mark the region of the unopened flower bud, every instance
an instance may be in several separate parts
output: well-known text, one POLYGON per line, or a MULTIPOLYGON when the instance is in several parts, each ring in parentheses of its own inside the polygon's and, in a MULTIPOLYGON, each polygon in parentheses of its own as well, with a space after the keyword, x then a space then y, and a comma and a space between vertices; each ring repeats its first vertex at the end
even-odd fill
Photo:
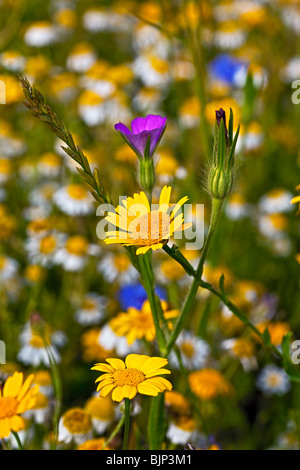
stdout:
POLYGON ((214 143, 212 159, 208 172, 208 177, 207 181, 208 185, 208 190, 212 197, 218 199, 223 200, 230 194, 233 185, 234 163, 234 157, 237 140, 239 132, 239 127, 233 139, 233 114, 231 109, 229 123, 227 130, 225 111, 221 108, 216 111, 216 119, 214 143))
POLYGON ((155 171, 153 159, 143 159, 139 160, 139 182, 142 189, 146 192, 151 192, 154 186, 155 182, 155 171))

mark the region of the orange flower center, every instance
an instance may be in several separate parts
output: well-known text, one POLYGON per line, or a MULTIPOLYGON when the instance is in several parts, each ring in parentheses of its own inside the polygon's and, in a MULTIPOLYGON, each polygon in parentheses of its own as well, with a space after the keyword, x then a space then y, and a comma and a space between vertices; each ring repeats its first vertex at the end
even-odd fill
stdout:
POLYGON ((160 211, 153 211, 139 217, 134 221, 130 224, 130 228, 133 233, 133 238, 137 238, 137 243, 143 245, 150 245, 164 240, 166 243, 170 236, 170 216, 167 214, 160 211))
POLYGON ((114 260, 114 264, 118 271, 121 272, 126 271, 128 268, 130 264, 129 257, 128 259, 127 255, 123 255, 119 254, 120 255, 115 256, 114 260))
POLYGON ((194 354, 194 348, 192 344, 188 342, 184 342, 181 344, 181 348, 184 355, 189 358, 192 358, 194 354))
POLYGON ((88 414, 84 411, 78 408, 68 410, 65 415, 63 421, 64 426, 69 430, 71 434, 81 433, 85 433, 89 431, 91 427, 90 418, 88 414))
POLYGON ((137 386, 137 385, 145 380, 145 376, 144 375, 140 370, 132 368, 128 368, 128 369, 121 370, 117 370, 114 374, 114 378, 117 385, 118 386, 122 386, 126 385, 133 386, 137 386))
POLYGON ((0 397, 0 419, 9 418, 15 415, 18 403, 19 402, 15 399, 17 398, 9 397, 0 397))
POLYGON ((67 251, 71 254, 77 255, 80 256, 85 255, 87 251, 87 244, 88 246, 86 239, 80 236, 74 236, 67 241, 66 246, 67 251))
POLYGON ((82 200, 86 198, 87 196, 87 192, 85 188, 83 186, 75 184, 73 184, 68 186, 68 193, 73 199, 82 200))
POLYGON ((40 242, 40 249, 41 253, 46 254, 52 253, 56 246, 56 241, 54 237, 50 236, 47 236, 43 238, 42 239, 40 242))

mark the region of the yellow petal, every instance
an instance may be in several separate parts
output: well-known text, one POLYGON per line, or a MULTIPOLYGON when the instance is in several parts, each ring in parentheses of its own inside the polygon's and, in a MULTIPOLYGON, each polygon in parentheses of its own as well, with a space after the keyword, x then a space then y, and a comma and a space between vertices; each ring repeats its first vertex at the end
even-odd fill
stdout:
POLYGON ((119 359, 115 358, 109 358, 105 360, 115 369, 120 370, 121 370, 125 369, 125 365, 123 361, 119 359))
POLYGON ((140 370, 141 370, 142 365, 149 359, 149 356, 145 355, 134 354, 130 354, 126 357, 125 361, 127 369, 128 368, 134 368, 140 370))
POLYGON ((138 384, 137 388, 139 393, 146 395, 155 396, 157 396, 160 391, 158 388, 151 384, 148 384, 147 381, 138 384))
POLYGON ((9 436, 10 432, 10 425, 9 427, 10 420, 7 418, 3 419, 0 419, 0 437, 1 439, 9 436))
POLYGON ((105 387, 101 388, 100 395, 102 397, 106 397, 111 391, 112 390, 115 388, 115 384, 114 383, 112 384, 106 385, 105 387))
POLYGON ((123 386, 123 390, 122 391, 124 398, 127 398, 132 399, 136 396, 137 392, 137 387, 128 385, 124 385, 126 386, 123 386))
POLYGON ((168 360, 164 358, 157 357, 153 357, 151 358, 150 358, 142 365, 141 370, 145 375, 150 374, 155 371, 168 364, 168 360))
POLYGON ((16 415, 11 418, 10 419, 10 426, 12 430, 12 431, 17 432, 25 428, 25 424, 24 420, 20 416, 16 415))
POLYGON ((300 195, 295 197, 289 202, 292 204, 296 203, 300 203, 300 195))
POLYGON ((17 397, 20 402, 26 394, 28 390, 29 390, 34 378, 34 375, 32 374, 28 376, 21 388, 19 392, 17 397))
POLYGON ((112 400, 115 401, 119 402, 124 398, 123 391, 123 387, 119 386, 118 386, 113 390, 112 395, 112 400))
POLYGON ((159 200, 159 206, 163 205, 165 204, 169 206, 170 199, 171 193, 172 188, 169 186, 164 186, 161 192, 159 200))
POLYGON ((6 380, 3 390, 3 396, 5 397, 9 396, 12 397, 16 397, 18 394, 20 390, 23 380, 23 374, 18 372, 16 372, 6 380))

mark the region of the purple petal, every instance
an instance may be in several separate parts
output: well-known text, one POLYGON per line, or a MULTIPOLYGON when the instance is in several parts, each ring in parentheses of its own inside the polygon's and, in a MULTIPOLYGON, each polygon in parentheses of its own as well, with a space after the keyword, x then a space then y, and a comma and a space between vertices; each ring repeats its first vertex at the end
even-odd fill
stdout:
POLYGON ((145 118, 146 120, 145 130, 150 130, 157 129, 163 127, 165 127, 167 119, 166 117, 164 118, 158 115, 149 115, 145 118))
MULTIPOLYGON (((130 143, 138 152, 143 158, 145 150, 145 149, 148 137, 149 137, 150 133, 150 131, 144 131, 138 134, 132 134, 127 136, 127 138, 130 143)), ((150 138, 151 140, 151 135, 150 138)), ((150 147, 151 149, 151 144, 150 147)))
POLYGON ((124 134, 129 135, 131 134, 131 132, 123 123, 119 123, 114 125, 115 129, 116 130, 124 134))
POLYGON ((167 118, 162 118, 161 116, 157 115, 149 115, 144 118, 140 117, 139 117, 135 119, 131 122, 132 133, 137 134, 146 130, 152 131, 151 130, 159 128, 166 125, 167 118))
POLYGON ((145 130, 146 118, 140 117, 136 117, 131 123, 132 134, 138 134, 144 131, 145 130))

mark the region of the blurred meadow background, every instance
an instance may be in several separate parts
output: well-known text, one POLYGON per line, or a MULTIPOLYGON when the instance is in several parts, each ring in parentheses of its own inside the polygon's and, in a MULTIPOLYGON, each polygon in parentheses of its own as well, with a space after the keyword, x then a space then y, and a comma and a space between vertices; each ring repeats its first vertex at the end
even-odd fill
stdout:
MULTIPOLYGON (((101 1, 79 0, 0 0, 0 77, 1 83, 0 128, 0 339, 6 343, 6 364, 0 364, 0 379, 2 383, 16 371, 34 375, 40 389, 36 405, 24 414, 25 428, 17 434, 27 449, 51 448, 54 423, 66 417, 58 448, 102 448, 122 417, 122 405, 107 398, 99 401, 92 365, 111 357, 123 359, 130 353, 159 355, 154 337, 149 340, 123 334, 121 313, 133 308, 141 312, 146 296, 138 271, 131 265, 124 248, 107 246, 96 236, 97 206, 76 168, 76 163, 61 149, 62 142, 24 106, 24 96, 18 75, 24 76, 37 87, 56 114, 64 122, 87 157, 92 169, 98 167, 104 187, 114 200, 141 191, 137 179, 137 156, 113 128, 120 121, 128 125, 134 117, 155 114, 167 117, 167 128, 155 155, 156 173, 155 196, 165 184, 172 186, 172 198, 176 201, 187 194, 191 204, 204 204, 205 227, 209 222, 211 205, 203 177, 211 151, 216 109, 233 110, 235 130, 241 124, 236 152, 237 172, 232 193, 228 196, 204 268, 204 279, 218 288, 220 276, 224 273, 226 294, 261 332, 268 328, 271 343, 281 352, 283 337, 291 331, 290 341, 300 339, 299 246, 299 212, 291 200, 299 194, 300 174, 299 132, 300 106, 292 97, 300 86, 291 86, 300 76, 300 2, 296 0, 140 0, 101 1), (38 332, 41 323, 51 347, 55 368, 38 332), (74 419, 66 414, 76 408, 78 415, 74 419)), ((168 356, 172 391, 165 392, 163 449, 253 449, 299 449, 300 411, 299 379, 292 380, 277 357, 215 296, 201 288, 177 345, 182 354, 183 370, 173 355, 168 356), (194 372, 203 371, 202 381, 191 396, 194 372)), ((190 285, 190 276, 161 249, 152 254, 157 289, 169 311, 180 309, 190 285)), ((144 433, 150 417, 150 398, 136 396, 129 439, 130 449, 148 449, 144 433)), ((122 428, 109 441, 109 448, 119 449, 122 444, 122 428)), ((1 441, 2 448, 15 448, 17 444, 13 434, 1 441)), ((193 265, 202 250, 184 252, 193 265)))

